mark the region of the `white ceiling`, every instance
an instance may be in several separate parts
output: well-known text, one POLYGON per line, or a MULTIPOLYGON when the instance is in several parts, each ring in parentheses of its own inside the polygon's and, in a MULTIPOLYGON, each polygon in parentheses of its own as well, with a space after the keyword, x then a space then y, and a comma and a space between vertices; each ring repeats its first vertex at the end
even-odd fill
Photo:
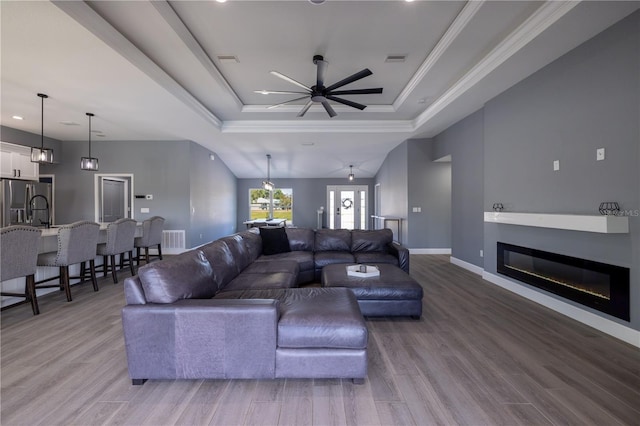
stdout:
POLYGON ((389 151, 406 139, 433 136, 482 106, 485 102, 640 7, 640 2, 440 1, 352 1, 330 0, 316 6, 306 0, 262 1, 229 0, 223 4, 212 1, 155 1, 37 2, 1 1, 1 121, 6 126, 40 134, 40 99, 35 94, 42 91, 51 97, 45 101, 45 135, 56 139, 80 141, 88 139, 87 111, 96 114, 92 122, 96 144, 117 140, 191 140, 216 152, 238 178, 262 178, 266 172, 266 153, 272 154, 272 178, 345 177, 352 163, 357 177, 373 177, 389 151), (331 84, 367 67, 374 74, 342 89, 384 87, 383 94, 343 96, 369 106, 363 111, 334 103, 338 116, 330 119, 320 105, 314 105, 302 119, 296 117, 305 100, 272 109, 266 107, 297 96, 255 94, 254 90, 297 90, 297 87, 268 73, 274 69, 308 86, 315 84, 314 54, 322 54, 329 63, 325 82, 331 84), (404 63, 385 63, 387 55, 407 55, 404 63), (240 62, 220 62, 219 55, 235 55, 240 62), (25 117, 22 121, 12 119, 13 114, 25 117))

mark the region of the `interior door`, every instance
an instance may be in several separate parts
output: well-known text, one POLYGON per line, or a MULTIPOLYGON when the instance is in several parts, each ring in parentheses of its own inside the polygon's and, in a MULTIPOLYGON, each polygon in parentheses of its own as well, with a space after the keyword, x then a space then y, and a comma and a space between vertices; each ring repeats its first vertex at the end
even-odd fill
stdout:
POLYGON ((125 207, 126 205, 126 194, 125 181, 114 179, 106 178, 102 180, 102 215, 101 222, 113 222, 119 219, 126 217, 125 207))
POLYGON ((368 187, 365 185, 336 185, 327 187, 328 225, 329 229, 367 229, 368 203, 368 187))

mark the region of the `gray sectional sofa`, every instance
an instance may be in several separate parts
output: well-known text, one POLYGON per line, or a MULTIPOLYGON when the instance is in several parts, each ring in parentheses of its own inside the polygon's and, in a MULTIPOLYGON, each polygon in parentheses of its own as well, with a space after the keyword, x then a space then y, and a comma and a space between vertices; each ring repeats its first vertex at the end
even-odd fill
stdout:
POLYGON ((297 287, 304 283, 319 282, 322 267, 329 264, 362 262, 393 264, 408 272, 409 264, 408 249, 391 242, 391 230, 368 231, 318 230, 295 228, 279 228, 282 230, 250 230, 217 240, 182 254, 140 267, 137 275, 124 280, 126 304, 122 316, 129 373, 134 384, 141 384, 148 379, 245 378, 350 378, 357 382, 365 379, 367 368, 367 328, 353 292, 345 288, 297 287))

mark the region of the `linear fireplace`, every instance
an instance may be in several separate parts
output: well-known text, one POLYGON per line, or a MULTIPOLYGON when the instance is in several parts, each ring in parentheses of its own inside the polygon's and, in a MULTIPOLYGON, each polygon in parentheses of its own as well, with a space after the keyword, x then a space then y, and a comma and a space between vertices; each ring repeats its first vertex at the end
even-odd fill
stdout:
POLYGON ((629 269, 622 267, 587 260, 519 246, 497 242, 497 272, 600 311, 628 321, 630 321, 629 269))

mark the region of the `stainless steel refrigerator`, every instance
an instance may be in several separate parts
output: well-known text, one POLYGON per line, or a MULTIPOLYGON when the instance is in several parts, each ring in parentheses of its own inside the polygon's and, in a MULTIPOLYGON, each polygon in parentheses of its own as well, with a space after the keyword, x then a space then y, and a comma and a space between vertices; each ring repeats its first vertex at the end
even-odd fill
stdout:
POLYGON ((19 224, 40 227, 49 227, 51 224, 52 191, 51 184, 34 181, 28 181, 12 179, 2 179, 0 187, 0 219, 2 227, 19 224))

